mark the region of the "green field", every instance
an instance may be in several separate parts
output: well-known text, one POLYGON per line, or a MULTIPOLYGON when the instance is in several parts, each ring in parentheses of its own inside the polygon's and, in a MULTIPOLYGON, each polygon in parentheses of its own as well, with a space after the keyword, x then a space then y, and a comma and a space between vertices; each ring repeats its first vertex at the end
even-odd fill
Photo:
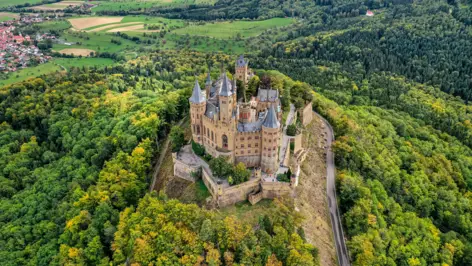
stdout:
POLYGON ((106 58, 57 58, 47 63, 43 64, 33 67, 24 69, 14 72, 10 73, 8 79, 0 80, 0 86, 2 86, 29 79, 30 78, 58 71, 64 70, 63 68, 68 71, 72 67, 80 67, 84 66, 93 67, 93 66, 102 67, 113 64, 113 60, 106 58))
POLYGON ((88 33, 82 32, 65 32, 60 38, 73 45, 58 44, 54 44, 52 48, 56 51, 59 51, 63 49, 76 48, 89 49, 93 50, 97 52, 106 52, 115 53, 120 51, 138 46, 135 42, 117 37, 115 37, 111 34, 107 34, 99 32, 88 33), (112 43, 110 41, 114 38, 120 40, 122 44, 120 45, 112 43))
POLYGON ((41 23, 35 24, 43 31, 60 31, 65 30, 71 27, 70 23, 66 20, 60 20, 56 21, 49 21, 41 23))
POLYGON ((100 1, 98 6, 93 8, 92 11, 96 12, 103 11, 117 11, 121 10, 128 11, 143 11, 146 9, 152 8, 158 6, 174 6, 196 4, 214 4, 217 0, 139 0, 135 1, 125 0, 116 0, 114 1, 100 1))
POLYGON ((11 20, 13 20, 19 17, 17 16, 19 15, 12 13, 4 12, 0 12, 0 22, 11 20))
POLYGON ((2 86, 13 83, 22 81, 30 78, 49 73, 61 70, 61 67, 57 65, 52 62, 49 62, 44 64, 29 68, 19 70, 15 72, 9 74, 8 79, 4 80, 0 80, 0 86, 2 86))
POLYGON ((137 16, 125 16, 121 22, 115 23, 111 23, 103 24, 91 27, 85 29, 83 30, 88 31, 106 26, 111 26, 99 32, 106 32, 112 29, 123 27, 126 27, 139 24, 138 22, 144 23, 146 30, 148 26, 157 26, 161 29, 173 30, 174 29, 180 28, 184 26, 184 21, 177 19, 168 19, 159 17, 137 16), (129 23, 131 22, 136 22, 136 24, 122 25, 125 23, 129 23))
POLYGON ((188 34, 190 35, 205 36, 223 39, 240 37, 243 38, 253 37, 259 35, 264 31, 273 28, 280 27, 289 25, 295 21, 290 18, 273 18, 268 20, 256 21, 247 21, 219 22, 209 23, 201 25, 193 24, 173 31, 173 33, 183 35, 188 34))
POLYGON ((0 7, 4 7, 20 5, 27 4, 34 5, 38 4, 42 2, 41 0, 0 0, 0 7))

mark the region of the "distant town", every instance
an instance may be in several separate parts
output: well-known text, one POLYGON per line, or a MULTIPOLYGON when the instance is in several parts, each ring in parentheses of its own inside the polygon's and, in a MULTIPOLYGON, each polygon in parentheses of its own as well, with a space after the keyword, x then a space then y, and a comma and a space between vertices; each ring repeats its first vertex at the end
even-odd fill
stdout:
POLYGON ((42 22, 51 19, 37 14, 36 14, 22 16, 16 20, 5 21, 0 24, 0 71, 4 73, 14 72, 21 68, 25 68, 48 62, 52 57, 45 54, 34 44, 48 39, 54 40, 56 37, 49 34, 36 34, 36 36, 32 37, 28 35, 22 35, 20 31, 16 30, 20 27, 42 22))

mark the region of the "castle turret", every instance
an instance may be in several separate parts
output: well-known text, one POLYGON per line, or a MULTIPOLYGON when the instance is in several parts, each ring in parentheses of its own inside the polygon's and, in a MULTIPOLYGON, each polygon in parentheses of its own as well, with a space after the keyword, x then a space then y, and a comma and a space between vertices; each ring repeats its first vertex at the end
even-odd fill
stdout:
POLYGON ((240 56, 236 62, 235 69, 235 79, 237 79, 243 82, 244 85, 246 86, 248 82, 248 61, 245 60, 243 55, 240 55, 240 56))
POLYGON ((224 73, 220 92, 219 93, 220 118, 223 122, 228 123, 231 121, 232 116, 235 102, 231 83, 227 76, 226 77, 226 73, 224 73))
POLYGON ((278 169, 278 155, 279 137, 279 132, 280 124, 277 118, 277 115, 273 106, 271 105, 266 116, 262 125, 262 147, 263 147, 261 159, 261 167, 262 171, 267 173, 272 174, 276 173, 278 169))
POLYGON ((206 98, 209 99, 210 97, 210 92, 212 83, 211 79, 210 72, 208 72, 207 77, 205 83, 206 98))
POLYGON ((190 105, 190 112, 191 122, 192 136, 194 141, 198 143, 202 144, 202 139, 201 134, 203 134, 202 129, 203 131, 203 123, 202 121, 206 106, 206 99, 199 85, 198 80, 196 80, 193 90, 192 95, 189 99, 190 105))

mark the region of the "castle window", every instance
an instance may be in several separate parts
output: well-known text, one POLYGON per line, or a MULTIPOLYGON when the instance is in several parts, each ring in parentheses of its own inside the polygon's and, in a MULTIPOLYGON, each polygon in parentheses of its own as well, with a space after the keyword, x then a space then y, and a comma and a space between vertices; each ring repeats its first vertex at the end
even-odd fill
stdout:
POLYGON ((249 149, 251 146, 251 144, 248 144, 249 149))
POLYGON ((252 153, 251 152, 251 150, 248 150, 248 154, 252 153))
POLYGON ((241 148, 244 148, 244 144, 241 144, 241 148))
POLYGON ((197 134, 200 135, 200 126, 198 125, 196 126, 197 130, 197 134))
POLYGON ((244 137, 241 137, 240 140, 243 141, 244 139, 244 137))
POLYGON ((252 138, 253 137, 248 137, 248 140, 251 140, 252 138))
POLYGON ((241 151, 241 154, 244 154, 244 151, 241 151))
POLYGON ((214 135, 212 130, 211 135, 211 140, 214 141, 214 135))
POLYGON ((258 149, 257 150, 256 148, 255 153, 258 153, 258 149))
POLYGON ((269 143, 273 142, 271 141, 273 140, 269 139, 269 143))
POLYGON ((228 148, 228 139, 226 135, 224 135, 222 136, 223 148, 228 148))
POLYGON ((259 139, 259 136, 255 136, 255 139, 259 139))
POLYGON ((258 147, 258 143, 255 143, 255 147, 258 147))

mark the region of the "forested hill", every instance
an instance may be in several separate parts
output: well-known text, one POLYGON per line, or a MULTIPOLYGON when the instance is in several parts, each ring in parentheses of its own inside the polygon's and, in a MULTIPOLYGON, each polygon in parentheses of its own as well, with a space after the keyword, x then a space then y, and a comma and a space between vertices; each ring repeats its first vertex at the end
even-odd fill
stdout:
POLYGON ((255 223, 239 220, 234 217, 217 217, 215 212, 202 209, 192 204, 184 204, 156 192, 146 195, 150 182, 152 158, 159 152, 158 143, 165 139, 172 124, 188 115, 188 100, 196 73, 202 73, 197 77, 203 85, 208 64, 230 61, 231 57, 167 52, 145 56, 106 69, 73 68, 67 73, 57 73, 0 88, 0 265, 122 265, 130 261, 133 265, 219 265, 224 264, 265 265, 318 265, 318 250, 306 241, 300 227, 302 217, 282 202, 273 202, 269 215, 263 215, 255 223))
POLYGON ((472 95, 472 62, 471 9, 468 2, 440 1, 416 1, 412 4, 396 5, 374 10, 374 17, 358 16, 333 16, 325 12, 317 19, 310 18, 297 32, 278 38, 278 42, 265 49, 250 61, 261 68, 278 70, 294 79, 310 83, 316 91, 315 108, 331 121, 338 139, 334 146, 338 171, 338 185, 344 224, 349 239, 348 246, 354 265, 472 265, 472 214, 472 169, 470 164, 472 156, 472 109, 469 102, 472 95))
MULTIPOLYGON (((157 15, 172 18, 177 18, 197 20, 236 19, 262 19, 274 17, 287 17, 285 16, 305 18, 311 17, 320 9, 330 15, 339 16, 357 16, 360 14, 365 14, 368 9, 375 9, 387 7, 397 4, 401 4, 412 3, 412 0, 377 0, 373 1, 367 0, 325 0, 303 1, 294 1, 280 0, 276 1, 270 0, 218 0, 214 5, 202 4, 193 4, 185 6, 169 7, 164 7, 158 6, 145 11, 157 15)), ((100 14, 108 14, 123 15, 131 12, 120 10, 114 11, 101 11, 100 14)), ((132 11, 133 14, 145 12, 143 11, 132 11)))

